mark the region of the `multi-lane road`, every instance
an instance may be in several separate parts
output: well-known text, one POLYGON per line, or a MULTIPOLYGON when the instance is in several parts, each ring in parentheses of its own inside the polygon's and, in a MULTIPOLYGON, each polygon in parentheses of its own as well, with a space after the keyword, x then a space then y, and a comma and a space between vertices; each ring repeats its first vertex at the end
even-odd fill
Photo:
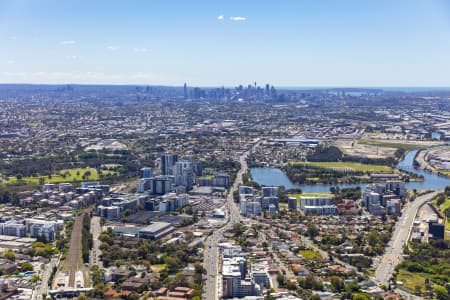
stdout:
POLYGON ((227 216, 228 220, 225 226, 218 229, 209 236, 206 241, 206 247, 204 255, 204 266, 206 270, 207 277, 204 290, 203 299, 211 300, 218 299, 221 292, 219 288, 220 284, 219 279, 219 261, 220 261, 218 245, 223 238, 223 234, 226 230, 231 229, 234 224, 241 221, 241 216, 238 208, 234 203, 233 194, 239 187, 242 183, 242 175, 248 172, 247 158, 250 152, 260 145, 259 140, 250 150, 242 154, 239 158, 240 165, 241 167, 237 174, 236 178, 227 196, 227 200, 225 206, 228 213, 227 216))
POLYGON ((407 241, 417 213, 420 207, 437 195, 440 192, 436 191, 436 192, 426 194, 418 197, 412 202, 408 202, 404 207, 402 215, 399 219, 395 227, 394 232, 386 250, 376 270, 374 279, 377 284, 382 285, 388 285, 390 279, 397 265, 401 262, 403 255, 403 247, 407 241))
MULTIPOLYGON (((242 183, 242 175, 249 171, 246 160, 249 153, 257 147, 261 142, 257 142, 251 149, 240 156, 239 160, 241 167, 237 175, 234 183, 227 196, 226 208, 228 212, 228 221, 225 226, 213 232, 206 241, 206 248, 204 256, 204 263, 207 274, 203 298, 208 300, 219 299, 220 292, 218 288, 219 286, 219 251, 217 246, 223 238, 223 233, 230 228, 236 223, 241 221, 241 216, 238 208, 234 203, 233 192, 237 190, 242 183)), ((374 279, 377 284, 382 285, 387 285, 396 267, 401 261, 403 257, 403 247, 407 241, 417 213, 420 207, 437 195, 440 191, 436 191, 418 197, 412 202, 407 203, 404 208, 403 212, 396 225, 390 242, 376 270, 374 279)))

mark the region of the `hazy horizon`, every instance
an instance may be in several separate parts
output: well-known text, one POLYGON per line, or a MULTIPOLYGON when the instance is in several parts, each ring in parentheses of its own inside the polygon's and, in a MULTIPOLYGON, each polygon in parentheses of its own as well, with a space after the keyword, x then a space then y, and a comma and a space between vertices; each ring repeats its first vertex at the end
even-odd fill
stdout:
POLYGON ((193 86, 234 86, 245 82, 270 83, 276 86, 339 87, 360 86, 450 86, 447 71, 450 67, 450 3, 443 0, 422 1, 418 0, 344 1, 236 1, 217 2, 207 1, 134 1, 132 5, 124 2, 98 1, 61 1, 47 0, 37 1, 8 0, 0 2, 0 83, 91 84, 130 84, 181 85, 185 82, 193 86))

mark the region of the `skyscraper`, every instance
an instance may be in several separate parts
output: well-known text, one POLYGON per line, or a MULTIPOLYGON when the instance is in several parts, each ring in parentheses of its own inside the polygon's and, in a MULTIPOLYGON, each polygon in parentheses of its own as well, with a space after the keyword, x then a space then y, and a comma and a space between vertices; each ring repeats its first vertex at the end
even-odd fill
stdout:
POLYGON ((187 99, 188 97, 187 89, 187 85, 188 84, 184 83, 184 99, 187 99))
POLYGON ((161 174, 164 175, 173 175, 173 168, 175 164, 178 160, 178 155, 174 154, 166 154, 161 157, 161 174))
POLYGON ((140 169, 140 178, 148 178, 152 177, 152 169, 149 167, 144 167, 140 169))
POLYGON ((175 180, 175 184, 178 186, 183 186, 185 187, 187 191, 191 190, 195 181, 195 176, 194 171, 193 164, 191 161, 187 160, 183 160, 176 162, 174 169, 175 180))

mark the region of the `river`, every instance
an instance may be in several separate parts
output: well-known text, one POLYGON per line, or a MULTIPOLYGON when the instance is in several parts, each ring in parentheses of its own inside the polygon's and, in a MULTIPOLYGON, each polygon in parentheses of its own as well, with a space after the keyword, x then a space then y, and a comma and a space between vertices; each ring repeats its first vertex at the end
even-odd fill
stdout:
MULTIPOLYGON (((331 187, 339 186, 341 188, 348 188, 361 187, 362 191, 368 184, 324 184, 300 185, 293 183, 284 173, 280 168, 251 168, 250 170, 253 180, 260 185, 273 186, 283 186, 287 189, 301 189, 303 193, 308 193, 329 192, 331 187)), ((414 168, 413 164, 414 158, 418 150, 414 150, 407 153, 403 159, 398 163, 397 168, 423 176, 425 180, 418 182, 409 182, 405 183, 406 188, 410 189, 425 190, 432 190, 443 189, 447 186, 450 186, 450 179, 445 177, 440 176, 414 168)))

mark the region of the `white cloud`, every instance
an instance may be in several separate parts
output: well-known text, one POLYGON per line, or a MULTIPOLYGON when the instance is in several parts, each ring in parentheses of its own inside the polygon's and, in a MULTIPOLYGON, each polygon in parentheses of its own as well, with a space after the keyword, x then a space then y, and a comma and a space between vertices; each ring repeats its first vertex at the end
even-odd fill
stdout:
POLYGON ((75 60, 79 58, 79 56, 73 55, 70 55, 66 56, 66 59, 73 60, 75 60))
POLYGON ((114 46, 107 46, 106 49, 112 51, 114 51, 118 49, 118 47, 114 46))
POLYGON ((76 44, 76 41, 72 40, 64 40, 66 41, 62 41, 61 40, 60 45, 66 46, 68 45, 72 45, 76 44))
POLYGON ((220 21, 224 20, 224 16, 223 15, 219 15, 217 18, 217 20, 221 20, 220 21))
POLYGON ((142 47, 137 47, 133 48, 133 51, 137 53, 144 53, 149 51, 149 49, 142 47))
POLYGON ((229 18, 231 19, 229 20, 234 21, 244 21, 248 19, 246 17, 238 16, 233 16, 229 18))
POLYGON ((10 65, 15 64, 15 61, 13 60, 8 60, 7 63, 8 64, 10 65))

